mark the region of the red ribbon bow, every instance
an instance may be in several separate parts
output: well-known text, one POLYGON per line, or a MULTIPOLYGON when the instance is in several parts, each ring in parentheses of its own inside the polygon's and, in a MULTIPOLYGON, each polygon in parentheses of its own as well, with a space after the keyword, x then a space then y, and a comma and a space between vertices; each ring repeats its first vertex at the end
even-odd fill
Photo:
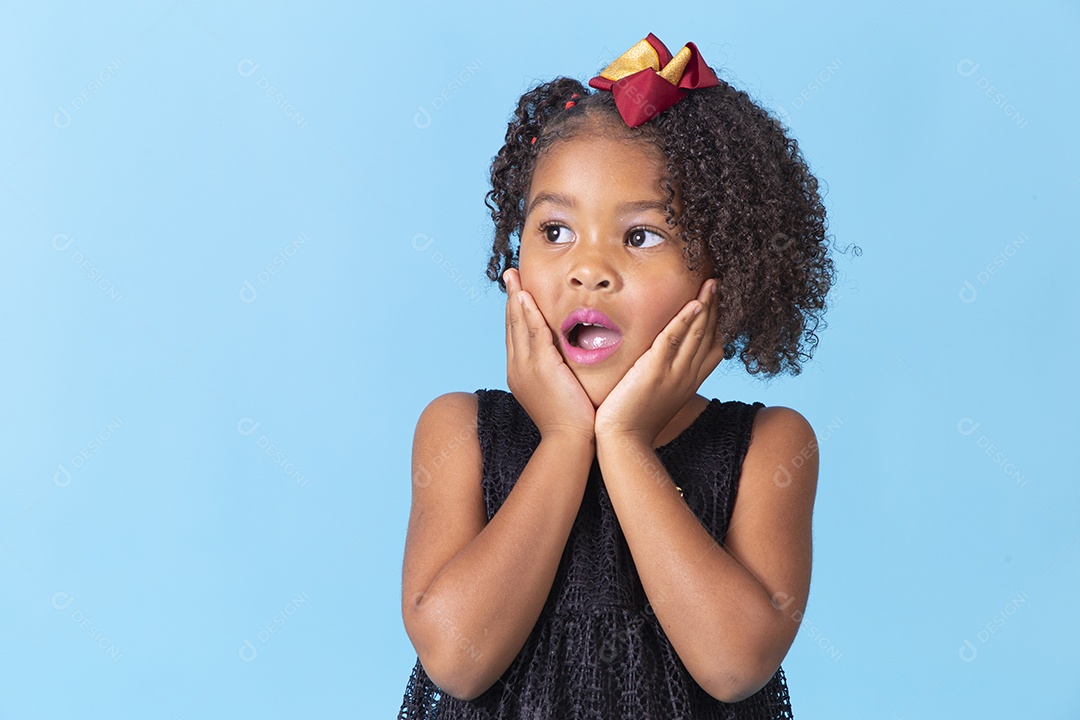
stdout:
POLYGON ((674 58, 664 44, 651 32, 646 38, 640 41, 614 61, 597 76, 588 81, 591 87, 612 92, 618 111, 629 127, 636 127, 673 106, 686 95, 689 90, 720 85, 717 76, 704 62, 694 43, 688 42, 674 58))

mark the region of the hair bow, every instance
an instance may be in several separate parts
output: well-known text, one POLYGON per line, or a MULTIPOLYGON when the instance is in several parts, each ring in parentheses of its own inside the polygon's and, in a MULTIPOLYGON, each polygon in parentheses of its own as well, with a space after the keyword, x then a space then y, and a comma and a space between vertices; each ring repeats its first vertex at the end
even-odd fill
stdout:
POLYGON ((637 127, 674 105, 686 95, 688 90, 720 85, 717 76, 704 62, 694 43, 689 42, 673 57, 667 48, 653 33, 644 38, 617 58, 597 76, 588 81, 591 87, 612 92, 619 113, 630 127, 637 127))

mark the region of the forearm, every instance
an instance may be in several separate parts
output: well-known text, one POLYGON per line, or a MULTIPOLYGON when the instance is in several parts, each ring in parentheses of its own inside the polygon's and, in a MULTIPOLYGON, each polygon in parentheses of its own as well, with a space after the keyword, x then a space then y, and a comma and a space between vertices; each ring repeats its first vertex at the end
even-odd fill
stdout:
POLYGON ((452 684, 464 695, 478 694, 495 682, 516 657, 536 623, 547 598, 580 505, 595 452, 595 444, 580 437, 555 435, 542 439, 504 503, 480 533, 442 568, 416 606, 417 616, 424 623, 429 647, 440 648, 435 654, 443 672, 457 677, 452 684))
POLYGON ((767 647, 783 614, 772 605, 770 593, 735 557, 714 540, 682 498, 651 445, 624 437, 597 438, 597 456, 612 506, 618 518, 646 594, 658 620, 683 663, 701 686, 719 699, 732 701, 747 693, 747 678, 759 676, 764 658, 772 656, 767 647))

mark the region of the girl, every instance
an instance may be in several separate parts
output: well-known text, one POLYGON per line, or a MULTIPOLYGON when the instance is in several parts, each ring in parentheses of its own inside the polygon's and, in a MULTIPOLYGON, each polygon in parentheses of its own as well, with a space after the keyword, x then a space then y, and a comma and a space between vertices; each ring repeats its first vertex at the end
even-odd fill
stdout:
POLYGON ((742 92, 719 80, 690 42, 674 57, 651 33, 589 82, 593 92, 568 77, 542 84, 522 96, 492 168, 489 199, 496 235, 487 275, 506 292, 507 391, 442 394, 419 417, 413 447, 413 496, 404 556, 401 615, 418 656, 398 718, 791 718, 783 660, 796 634, 808 596, 811 568, 811 523, 818 464, 815 436, 805 418, 792 409, 705 398, 696 391, 722 360, 737 357, 751 374, 797 373, 818 342, 815 332, 833 276, 818 183, 780 124, 742 92))

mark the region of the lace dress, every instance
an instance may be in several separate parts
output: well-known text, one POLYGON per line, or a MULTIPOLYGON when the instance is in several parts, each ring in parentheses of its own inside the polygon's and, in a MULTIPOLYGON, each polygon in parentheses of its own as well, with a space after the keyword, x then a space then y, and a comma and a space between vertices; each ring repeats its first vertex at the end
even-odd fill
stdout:
MULTIPOLYGON (((398 720, 528 719, 533 720, 710 719, 714 718, 768 720, 792 717, 786 679, 781 667, 760 691, 737 703, 726 704, 712 697, 696 683, 674 651, 650 607, 594 458, 583 498, 546 603, 536 625, 517 657, 492 688, 468 702, 440 692, 417 659, 407 686, 398 720)), ((714 399, 683 433, 656 451, 663 465, 684 494, 687 503, 718 542, 723 538, 734 504, 736 489, 756 410, 764 405, 714 399)), ((534 423, 513 395, 503 390, 478 390, 478 435, 483 459, 482 488, 488 519, 500 508, 541 439, 534 423)))

